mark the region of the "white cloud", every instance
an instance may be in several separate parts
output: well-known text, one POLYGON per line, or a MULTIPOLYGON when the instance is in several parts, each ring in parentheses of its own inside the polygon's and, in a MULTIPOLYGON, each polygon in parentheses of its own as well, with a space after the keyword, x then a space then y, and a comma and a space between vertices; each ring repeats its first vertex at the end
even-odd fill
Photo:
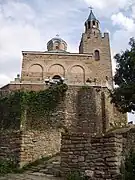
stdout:
POLYGON ((129 32, 133 32, 135 29, 135 24, 133 19, 125 16, 124 17, 123 13, 119 12, 120 13, 114 14, 111 16, 111 19, 113 23, 113 25, 119 25, 120 27, 125 29, 129 32))
POLYGON ((0 87, 4 85, 4 84, 8 84, 11 80, 12 79, 8 76, 4 74, 0 74, 0 87))
POLYGON ((132 18, 135 19, 135 5, 133 6, 132 6, 131 10, 132 8, 132 18))
POLYGON ((91 0, 85 0, 83 1, 87 3, 87 5, 90 5, 94 7, 94 8, 99 10, 100 11, 99 13, 100 15, 108 17, 108 15, 110 15, 115 12, 120 11, 118 10, 124 9, 124 10, 129 8, 134 2, 134 0, 97 0, 99 1, 91 0))

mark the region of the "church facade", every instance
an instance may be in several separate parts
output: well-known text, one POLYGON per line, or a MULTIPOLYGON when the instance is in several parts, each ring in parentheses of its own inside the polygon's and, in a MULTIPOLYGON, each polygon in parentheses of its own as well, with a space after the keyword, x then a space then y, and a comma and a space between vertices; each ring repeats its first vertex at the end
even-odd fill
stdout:
POLYGON ((46 79, 53 80, 51 79, 63 78, 66 84, 71 85, 92 85, 105 86, 103 87, 109 86, 111 89, 113 85, 112 82, 112 73, 111 58, 109 38, 109 34, 107 33, 101 34, 99 22, 91 10, 88 18, 85 23, 85 31, 82 36, 79 48, 79 53, 73 53, 67 52, 67 44, 64 40, 57 36, 51 39, 47 44, 47 51, 43 52, 35 51, 22 51, 23 56, 22 65, 21 77, 16 78, 15 81, 3 87, 2 89, 20 89, 21 87, 29 89, 31 85, 33 91, 34 85, 39 87, 36 89, 42 89, 46 79))

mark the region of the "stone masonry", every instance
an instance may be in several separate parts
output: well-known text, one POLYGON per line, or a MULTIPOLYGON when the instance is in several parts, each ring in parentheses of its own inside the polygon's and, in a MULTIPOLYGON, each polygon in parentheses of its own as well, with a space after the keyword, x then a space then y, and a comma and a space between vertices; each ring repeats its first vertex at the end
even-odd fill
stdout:
POLYGON ((88 19, 85 23, 85 31, 82 36, 79 48, 79 53, 70 53, 66 51, 67 47, 67 43, 62 39, 58 37, 53 38, 47 43, 47 47, 48 51, 41 52, 39 51, 23 51, 22 53, 23 57, 22 66, 21 79, 21 83, 31 82, 37 82, 43 83, 46 78, 52 78, 57 75, 57 76, 64 77, 67 84, 70 85, 84 85, 88 82, 93 84, 106 86, 107 83, 112 88, 112 73, 111 56, 110 49, 109 34, 107 33, 102 34, 101 30, 100 32, 99 21, 95 18, 93 20, 92 10, 88 19), (93 23, 95 24, 93 27, 93 23))
POLYGON ((0 158, 9 159, 13 160, 14 161, 16 165, 21 167, 27 164, 43 157, 46 157, 54 155, 60 151, 61 135, 61 134, 57 129, 57 131, 53 129, 51 132, 51 130, 43 132, 35 131, 11 131, 0 133, 0 158))
POLYGON ((93 180, 115 180, 119 179, 120 175, 120 170, 122 163, 123 165, 125 155, 127 155, 131 149, 135 149, 135 127, 131 125, 131 127, 120 129, 113 132, 107 133, 103 135, 97 136, 91 136, 90 134, 86 133, 78 133, 70 133, 64 134, 62 135, 61 146, 61 166, 63 175, 65 176, 71 172, 78 171, 79 171, 93 180))
POLYGON ((122 135, 117 135, 111 134, 106 136, 100 137, 91 137, 87 134, 68 134, 62 136, 61 157, 61 165, 62 171, 64 176, 70 173, 70 172, 79 171, 95 180, 104 180, 108 179, 112 180, 117 178, 120 173, 120 169, 122 158, 122 135))
MULTIPOLYGON (((57 153, 60 149, 61 145, 60 140, 61 138, 59 130, 65 128, 68 132, 85 133, 90 133, 88 135, 101 134, 106 131, 110 128, 109 124, 113 122, 114 120, 123 118, 126 122, 126 116, 116 111, 114 107, 109 103, 110 99, 108 97, 108 88, 96 87, 83 86, 85 87, 75 86, 69 86, 64 99, 58 106, 55 111, 50 117, 50 122, 56 122, 56 129, 52 128, 48 129, 45 123, 39 124, 41 123, 40 119, 36 119, 32 118, 26 116, 26 123, 24 127, 23 126, 23 131, 20 131, 21 127, 18 129, 17 134, 14 131, 14 129, 7 129, 11 133, 6 133, 7 130, 3 130, 3 134, 1 134, 0 149, 1 154, 5 153, 5 149, 8 156, 13 153, 17 159, 17 160, 21 166, 29 162, 31 162, 43 156, 48 156, 48 155, 57 153), (14 145, 12 148, 13 142, 14 140, 14 145)), ((46 122, 46 120, 42 118, 42 122, 46 122)), ((9 123, 7 127, 10 127, 9 123)))

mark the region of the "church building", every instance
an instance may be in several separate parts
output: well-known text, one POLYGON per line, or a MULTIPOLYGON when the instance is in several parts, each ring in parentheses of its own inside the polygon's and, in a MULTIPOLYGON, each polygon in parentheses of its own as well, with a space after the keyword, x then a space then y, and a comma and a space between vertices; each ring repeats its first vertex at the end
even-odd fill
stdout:
MULTIPOLYGON (((113 81, 110 49, 109 34, 100 32, 100 23, 99 21, 91 10, 87 20, 84 22, 85 29, 82 35, 78 53, 71 53, 67 51, 68 44, 61 38, 57 36, 51 39, 47 44, 47 51, 22 51, 23 58, 22 63, 21 76, 17 76, 14 81, 6 85, 1 88, 1 94, 7 95, 16 90, 38 91, 47 89, 51 84, 55 84, 59 82, 63 82, 67 84, 67 90, 59 100, 54 103, 55 107, 51 108, 52 104, 46 95, 37 97, 41 97, 36 99, 34 94, 33 97, 33 104, 31 99, 27 98, 29 103, 25 103, 23 96, 17 96, 19 103, 18 108, 13 104, 16 104, 16 98, 13 102, 11 97, 9 108, 5 106, 9 103, 3 105, 1 100, 0 126, 0 130, 13 130, 13 132, 7 131, 8 134, 1 136, 0 147, 2 151, 0 153, 6 157, 15 157, 19 163, 21 167, 43 157, 48 157, 51 155, 55 155, 60 152, 61 147, 67 151, 81 153, 81 156, 73 154, 73 159, 78 163, 76 167, 83 167, 82 164, 87 165, 87 158, 85 162, 85 157, 88 157, 88 168, 91 163, 95 162, 94 167, 97 171, 97 162, 102 170, 105 164, 105 173, 110 171, 106 171, 106 162, 112 165, 112 161, 107 157, 110 160, 105 161, 102 157, 103 153, 108 153, 108 147, 111 146, 110 153, 117 149, 115 148, 121 146, 119 139, 121 136, 110 138, 104 138, 97 144, 97 138, 93 139, 93 143, 91 146, 91 136, 102 135, 116 127, 127 123, 127 115, 118 111, 114 105, 110 103, 110 89, 113 89, 113 81), (63 142, 61 131, 67 132, 66 134, 69 138, 68 142, 65 147, 61 145, 63 142), (42 104, 41 110, 38 114, 35 110, 40 103, 42 104), (89 161, 89 157, 93 157, 93 152, 96 152, 93 159, 89 161), (70 141, 75 142, 71 149, 70 141), (76 139, 71 139, 70 137, 71 133, 76 139), (95 157, 100 153, 97 159, 99 161, 95 161, 95 157), (104 144, 108 146, 104 152, 104 144), (83 136, 85 143, 81 141, 83 136), (84 146, 86 143, 86 149, 84 152, 84 146), (111 139, 111 144, 107 144, 111 139), (37 104, 34 101, 39 100, 37 104), (113 142, 112 139, 116 139, 117 140, 113 142), (46 103, 46 107, 45 105, 40 102, 46 103), (77 140, 78 146, 76 146, 76 142, 77 140), (18 131, 14 133, 17 128, 18 131), (96 146, 97 151, 94 150, 96 146), (112 148, 112 142, 114 146, 112 148), (68 149, 64 148, 69 147, 68 149)), ((58 93, 53 93, 50 91, 53 100, 57 100, 55 98, 58 93)), ((119 163, 119 154, 119 149, 115 152, 119 163)), ((74 165, 71 157, 70 165, 74 165)), ((69 168, 65 164, 63 167, 69 168)), ((109 170, 113 173, 114 169, 109 170)), ((103 176, 103 171, 100 172, 103 176)))
POLYGON ((21 77, 18 75, 15 81, 11 82, 7 85, 1 88, 1 90, 15 90, 20 89, 37 90, 43 90, 47 81, 51 82, 59 79, 63 79, 67 85, 76 85, 81 86, 85 85, 94 86, 100 86, 112 88, 113 86, 112 79, 112 75, 111 56, 110 49, 109 34, 107 33, 102 34, 100 30, 100 22, 95 16, 92 10, 91 10, 87 20, 85 22, 85 31, 82 35, 79 48, 79 53, 71 53, 67 51, 67 43, 63 39, 58 36, 50 40, 47 44, 47 51, 42 52, 40 51, 23 51, 22 54, 23 55, 22 64, 21 77))

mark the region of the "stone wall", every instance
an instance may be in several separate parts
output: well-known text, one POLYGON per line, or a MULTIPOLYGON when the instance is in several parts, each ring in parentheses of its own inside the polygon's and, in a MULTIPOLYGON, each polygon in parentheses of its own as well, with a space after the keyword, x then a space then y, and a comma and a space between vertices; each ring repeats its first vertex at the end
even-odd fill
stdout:
MULTIPOLYGON (((23 149, 17 153, 17 157, 22 158, 18 160, 22 165, 29 162, 33 161, 43 155, 47 155, 52 153, 56 153, 55 148, 58 152, 60 148, 60 135, 58 129, 63 128, 70 133, 76 132, 77 133, 87 133, 90 135, 100 135, 105 132, 109 129, 109 124, 116 118, 117 114, 114 116, 113 110, 113 106, 110 102, 108 90, 109 89, 98 86, 91 87, 87 86, 69 86, 64 100, 59 104, 55 110, 49 117, 49 120, 44 117, 41 119, 30 117, 28 113, 26 114, 26 118, 23 122, 23 127, 18 128, 18 130, 23 129, 23 134, 20 135, 20 139, 21 143, 19 148, 23 149), (46 126, 46 122, 55 125, 56 130, 51 129, 50 126, 46 126), (47 150, 47 154, 45 154, 46 148, 47 150), (50 140, 48 142, 48 136, 50 140)), ((3 135, 0 137, 5 139, 5 142, 2 141, 0 145, 0 149, 4 144, 8 145, 7 151, 8 149, 10 153, 10 149, 9 147, 11 144, 11 149, 13 154, 17 152, 12 149, 12 138, 10 140, 10 135, 3 135)), ((121 118, 124 117, 126 121, 125 115, 121 114, 120 115, 121 118)), ((0 125, 4 122, 0 119, 0 125)), ((5 152, 2 147, 1 153, 5 152)), ((17 138, 16 137, 13 133, 13 138, 17 138)), ((16 147, 16 141, 19 140, 14 140, 16 147)), ((87 142, 85 142, 85 143, 87 147, 87 142)), ((8 126, 9 128, 9 124, 7 122, 8 126)), ((12 137, 12 133, 11 136, 12 137)))
POLYGON ((95 180, 115 180, 120 178, 120 170, 121 166, 123 163, 126 155, 129 154, 129 153, 132 148, 135 152, 135 126, 129 126, 129 127, 116 130, 112 132, 109 132, 103 135, 97 136, 91 136, 90 134, 86 133, 87 134, 81 133, 70 133, 62 134, 61 147, 61 165, 62 171, 64 176, 71 172, 75 171, 79 171, 95 180))
MULTIPOLYGON (((110 128, 110 124, 115 120, 116 121, 121 121, 125 122, 127 121, 127 117, 125 114, 119 113, 116 109, 113 104, 110 103, 109 92, 107 88, 99 86, 68 86, 68 89, 65 96, 63 101, 60 102, 57 106, 55 110, 49 117, 49 122, 55 122, 56 126, 64 126, 68 129, 79 132, 85 132, 93 134, 95 133, 100 135, 103 131, 104 132, 110 128)), ((28 112, 26 118, 26 129, 29 130, 33 129, 34 126, 37 130, 37 127, 45 129, 47 120, 45 116, 42 120, 40 119, 34 119, 34 117, 30 117, 28 112)), ((30 85, 26 85, 25 89, 32 90, 30 85)), ((35 87, 33 84, 32 88, 36 91, 37 89, 37 84, 35 87)), ((1 117, 0 122, 0 128, 3 121, 1 117)), ((13 91, 13 89, 18 86, 16 84, 14 88, 11 86, 13 91)), ((43 90, 43 85, 39 88, 43 90)), ((2 90, 2 93, 7 92, 2 90)))
POLYGON ((81 132, 88 132, 92 134, 95 133, 101 133, 102 131, 102 121, 101 110, 102 112, 101 105, 101 88, 99 87, 94 87, 96 88, 90 87, 81 87, 77 86, 73 88, 70 86, 68 90, 66 95, 65 102, 66 107, 65 110, 65 121, 71 124, 72 130, 72 131, 81 132))
POLYGON ((22 139, 21 140, 22 132, 20 131, 15 131, 13 132, 0 132, 0 160, 1 158, 4 159, 10 159, 14 160, 15 164, 17 164, 17 166, 20 160, 20 154, 22 139))
POLYGON ((120 168, 122 160, 122 148, 123 140, 122 135, 116 134, 109 134, 105 136, 97 137, 91 137, 87 134, 64 134, 66 135, 62 135, 61 156, 61 165, 62 171, 64 176, 71 172, 72 171, 79 171, 86 175, 90 176, 92 179, 97 180, 115 179, 116 180, 120 173, 120 168))
POLYGON ((89 135, 87 134, 81 134, 76 133, 72 134, 64 134, 62 135, 61 146, 61 164, 62 172, 65 174, 63 175, 70 173, 68 172, 76 170, 83 171, 88 170, 89 168, 88 156, 91 148, 91 139, 89 135))
POLYGON ((0 93, 4 93, 2 92, 7 91, 9 92, 10 91, 24 90, 27 91, 25 90, 34 91, 38 91, 46 89, 45 88, 45 84, 41 83, 42 84, 36 83, 38 84, 30 83, 27 82, 27 84, 23 83, 14 83, 8 84, 4 86, 1 88, 0 89, 0 93))
POLYGON ((22 137, 21 151, 20 158, 20 166, 22 166, 30 162, 32 162, 40 158, 44 157, 51 156, 59 152, 60 152, 61 137, 61 133, 57 130, 55 129, 45 130, 44 132, 34 131, 29 131, 23 132, 22 137))
POLYGON ((14 131, 9 132, 5 132, 0 134, 0 158, 9 159, 13 159, 16 163, 18 165, 21 167, 28 163, 32 162, 40 158, 50 156, 55 154, 59 152, 60 150, 61 137, 61 133, 57 130, 53 129, 52 130, 50 129, 48 133, 47 129, 45 132, 33 131, 20 131, 12 132, 14 131))
POLYGON ((106 132, 110 127, 110 125, 114 120, 117 121, 120 119, 126 123, 127 122, 127 118, 126 114, 119 113, 115 108, 113 104, 110 103, 109 92, 107 88, 105 88, 98 86, 91 87, 87 86, 81 86, 83 87, 77 86, 69 86, 66 96, 64 104, 65 108, 65 120, 66 126, 71 126, 72 131, 89 133, 94 134, 101 134, 102 132, 106 132))
POLYGON ((122 160, 122 141, 123 143, 122 135, 108 134, 108 135, 101 137, 96 137, 91 139, 91 150, 88 159, 89 163, 90 171, 93 172, 93 176, 95 179, 102 179, 106 180, 107 179, 116 180, 120 173, 120 169, 122 160))

